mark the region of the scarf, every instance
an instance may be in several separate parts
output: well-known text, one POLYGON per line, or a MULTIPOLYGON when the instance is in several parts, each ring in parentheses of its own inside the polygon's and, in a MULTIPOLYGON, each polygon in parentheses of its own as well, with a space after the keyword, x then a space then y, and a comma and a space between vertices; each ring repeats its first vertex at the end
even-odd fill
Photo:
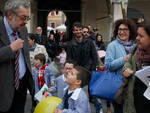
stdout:
POLYGON ((150 65, 150 55, 145 52, 144 50, 137 48, 136 54, 136 58, 137 68, 140 69, 143 67, 141 66, 146 66, 150 65))
POLYGON ((119 43, 123 45, 127 54, 131 53, 132 51, 133 46, 134 48, 134 41, 131 40, 127 42, 122 40, 121 40, 119 36, 116 37, 118 38, 116 38, 119 43))
POLYGON ((34 44, 30 49, 30 51, 34 51, 36 47, 36 43, 34 43, 34 44))

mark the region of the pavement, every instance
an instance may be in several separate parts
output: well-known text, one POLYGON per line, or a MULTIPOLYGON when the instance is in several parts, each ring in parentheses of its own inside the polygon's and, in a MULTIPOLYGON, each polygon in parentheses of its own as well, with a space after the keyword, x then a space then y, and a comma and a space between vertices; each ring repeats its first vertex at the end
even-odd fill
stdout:
MULTIPOLYGON (((25 108, 25 113, 31 113, 31 109, 32 105, 31 98, 30 94, 27 94, 27 96, 25 108)), ((103 112, 100 113, 107 113, 106 110, 106 100, 102 100, 101 98, 103 108, 102 109, 103 112)), ((91 113, 96 113, 95 110, 94 106, 91 102, 90 104, 91 108, 91 113)), ((112 112, 110 113, 113 113, 113 109, 111 104, 111 110, 112 112)), ((86 87, 85 90, 87 89, 86 87)))

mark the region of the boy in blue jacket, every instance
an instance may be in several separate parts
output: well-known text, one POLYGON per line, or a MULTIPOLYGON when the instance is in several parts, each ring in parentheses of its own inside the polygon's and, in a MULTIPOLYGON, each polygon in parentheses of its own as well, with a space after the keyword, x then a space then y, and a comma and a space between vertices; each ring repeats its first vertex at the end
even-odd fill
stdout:
POLYGON ((56 108, 55 113, 91 113, 91 111, 89 101, 87 96, 83 89, 80 87, 82 87, 88 84, 88 80, 87 80, 90 75, 90 72, 84 68, 79 66, 74 67, 72 70, 66 72, 66 82, 67 82, 69 86, 65 88, 65 90, 63 99, 62 103, 59 104, 56 108))

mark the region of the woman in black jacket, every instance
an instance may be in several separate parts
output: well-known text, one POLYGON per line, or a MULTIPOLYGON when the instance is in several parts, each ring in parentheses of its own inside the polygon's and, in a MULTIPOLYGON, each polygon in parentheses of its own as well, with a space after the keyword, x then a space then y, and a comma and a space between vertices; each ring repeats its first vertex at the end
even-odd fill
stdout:
POLYGON ((58 52, 57 53, 58 49, 57 51, 57 45, 54 39, 54 34, 50 34, 48 40, 46 42, 46 46, 45 44, 46 48, 46 49, 50 59, 50 61, 54 61, 56 56, 57 56, 58 52))
POLYGON ((101 50, 105 50, 105 46, 103 40, 102 39, 102 35, 100 34, 99 33, 96 37, 96 43, 95 41, 96 49, 97 51, 101 50))

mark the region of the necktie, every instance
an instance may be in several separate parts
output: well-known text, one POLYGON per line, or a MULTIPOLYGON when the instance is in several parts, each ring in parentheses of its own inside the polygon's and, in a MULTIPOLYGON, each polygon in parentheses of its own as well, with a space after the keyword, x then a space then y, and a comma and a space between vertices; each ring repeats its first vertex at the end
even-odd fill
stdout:
POLYGON ((67 91, 64 96, 64 108, 67 109, 68 109, 68 105, 69 107, 68 102, 69 98, 72 96, 73 92, 68 94, 68 91, 67 91))
MULTIPOLYGON (((16 51, 15 58, 15 89, 18 90, 19 86, 19 57, 20 51, 18 51, 20 50, 16 51)), ((13 32, 13 37, 16 41, 17 40, 16 33, 17 32, 13 32)))

